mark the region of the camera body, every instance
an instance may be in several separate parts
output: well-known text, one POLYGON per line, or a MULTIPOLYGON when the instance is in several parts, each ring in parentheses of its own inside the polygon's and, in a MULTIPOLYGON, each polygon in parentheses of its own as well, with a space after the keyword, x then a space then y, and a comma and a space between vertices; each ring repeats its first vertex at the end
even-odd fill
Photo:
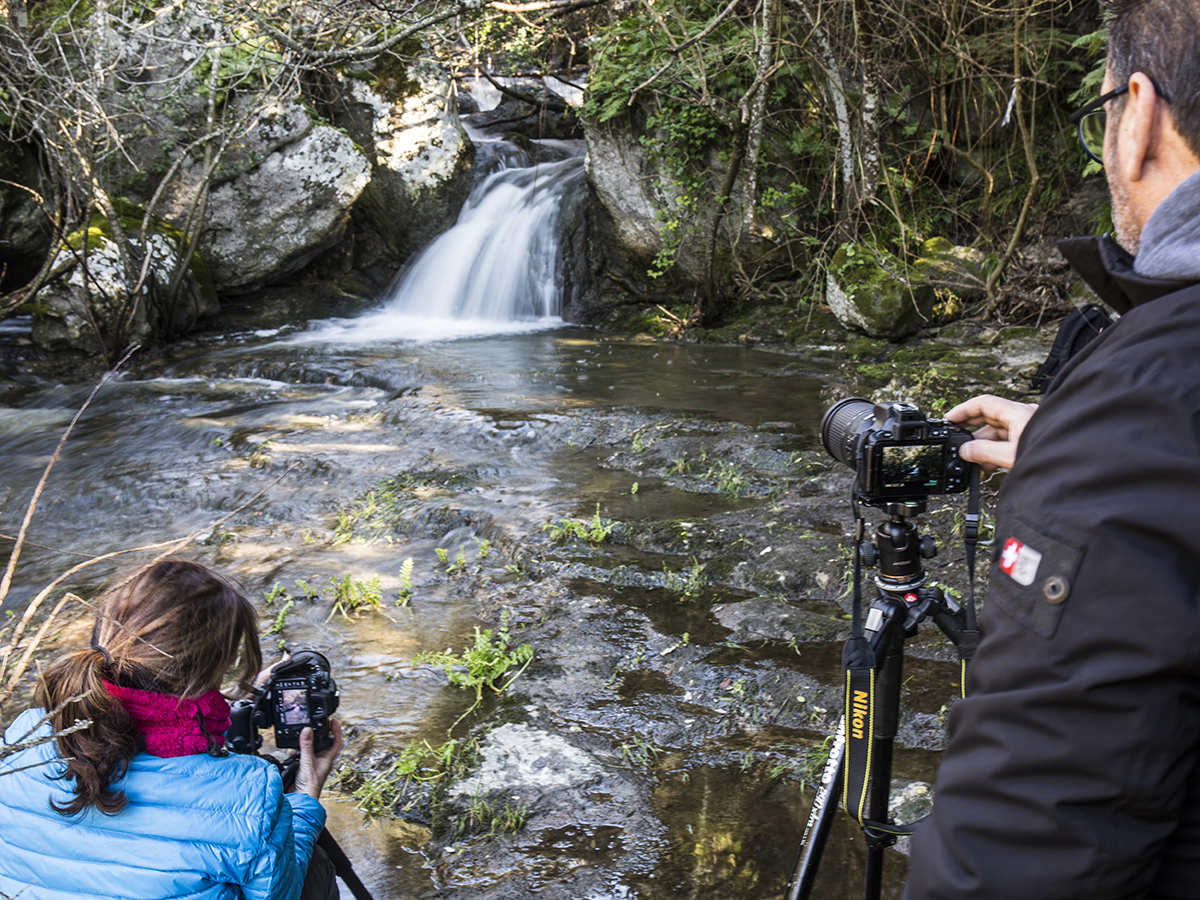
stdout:
POLYGON ((301 729, 311 726, 314 737, 314 751, 320 753, 334 744, 329 721, 339 705, 339 692, 330 672, 330 664, 323 654, 310 650, 298 650, 273 669, 271 680, 260 690, 257 700, 240 700, 231 709, 231 725, 227 735, 227 743, 233 752, 246 753, 253 752, 262 744, 257 729, 270 727, 275 730, 275 745, 282 749, 298 749, 301 729))
POLYGON ((857 476, 855 492, 867 505, 882 506, 895 502, 920 501, 937 494, 963 492, 969 485, 971 465, 959 456, 958 449, 973 438, 965 429, 940 419, 929 418, 914 404, 896 401, 874 404, 860 398, 850 398, 831 406, 822 419, 821 442, 829 454, 855 471, 857 476))

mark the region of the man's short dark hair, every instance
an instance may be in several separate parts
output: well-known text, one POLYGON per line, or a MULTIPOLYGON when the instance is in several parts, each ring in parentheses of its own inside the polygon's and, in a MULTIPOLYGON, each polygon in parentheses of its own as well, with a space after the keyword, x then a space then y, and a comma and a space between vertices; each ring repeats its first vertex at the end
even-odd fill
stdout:
POLYGON ((1151 78, 1159 92, 1170 98, 1170 109, 1176 127, 1194 154, 1200 157, 1200 54, 1197 47, 1197 37, 1200 33, 1200 0, 1113 0, 1109 5, 1108 28, 1108 64, 1114 86, 1125 84, 1133 73, 1142 72, 1151 78))

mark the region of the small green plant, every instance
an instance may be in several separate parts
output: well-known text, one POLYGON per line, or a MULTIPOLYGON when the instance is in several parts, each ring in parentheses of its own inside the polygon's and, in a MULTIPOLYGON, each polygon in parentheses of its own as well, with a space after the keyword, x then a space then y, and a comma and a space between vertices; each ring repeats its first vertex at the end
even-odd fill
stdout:
POLYGON ((280 609, 271 625, 263 634, 264 637, 270 635, 282 633, 288 612, 294 607, 294 601, 289 599, 280 609))
POLYGON ((350 618, 352 614, 357 615, 364 611, 378 611, 382 603, 382 591, 378 576, 373 576, 365 581, 358 581, 348 574, 341 579, 331 577, 330 581, 334 592, 334 605, 326 621, 339 612, 343 617, 350 618))
POLYGON ((468 833, 486 833, 490 838, 499 834, 516 832, 524 826, 528 818, 528 810, 525 804, 515 803, 511 800, 505 800, 503 808, 499 808, 485 797, 473 796, 468 802, 466 813, 457 819, 453 835, 456 839, 468 833))
POLYGON ((634 735, 620 745, 620 751, 623 758, 633 765, 645 768, 652 767, 664 750, 639 735, 634 735))
POLYGON ((448 565, 446 571, 452 576, 465 573, 468 568, 464 548, 460 548, 453 562, 448 565))
POLYGON ((443 565, 447 564, 448 558, 448 551, 444 548, 435 548, 435 552, 439 560, 443 565))
POLYGON ((500 627, 496 630, 475 628, 474 642, 457 655, 449 647, 444 653, 422 654, 414 657, 414 662, 430 664, 442 669, 451 683, 465 690, 474 690, 475 702, 451 725, 451 730, 482 702, 484 689, 488 689, 501 694, 510 687, 529 665, 535 654, 530 644, 514 647, 508 630, 508 617, 505 613, 500 627), (509 677, 509 673, 514 667, 518 670, 509 677))
POLYGON ((479 551, 478 556, 479 559, 483 559, 489 556, 491 549, 491 541, 477 536, 472 536, 475 542, 479 551))
POLYGON ((401 565, 399 572, 399 584, 397 606, 407 606, 412 598, 412 575, 414 562, 412 557, 408 557, 401 565))
POLYGON ((667 572, 665 586, 668 591, 678 594, 681 601, 689 601, 698 598, 701 594, 706 583, 704 573, 705 565, 693 557, 691 566, 679 572, 667 572))
POLYGON ((748 749, 743 754, 739 764, 739 767, 742 773, 748 773, 753 766, 755 761, 755 751, 752 749, 748 749))
POLYGON ((321 590, 315 587, 303 578, 297 578, 294 583, 297 590, 303 598, 310 600, 318 599, 321 595, 321 590))
POLYGON ((798 778, 805 784, 816 785, 820 782, 821 777, 829 758, 834 737, 830 735, 819 745, 812 747, 805 751, 798 765, 793 767, 798 778))
POLYGON ((709 468, 704 477, 708 480, 715 482, 718 492, 730 496, 741 496, 749 489, 749 480, 744 472, 739 469, 735 464, 722 460, 718 460, 709 468))
POLYGON ((436 747, 423 740, 409 745, 393 762, 389 768, 364 780, 352 793, 358 809, 365 813, 369 819, 392 813, 411 782, 435 782, 450 774, 456 774, 455 763, 462 741, 451 739, 436 747))
POLYGON ((590 521, 574 519, 562 519, 556 524, 547 523, 542 530, 549 530, 551 539, 558 542, 574 538, 597 544, 604 542, 612 532, 614 524, 601 518, 599 504, 597 504, 595 513, 590 521))
POLYGON ((638 482, 634 481, 631 487, 631 494, 635 496, 637 495, 639 486, 638 482))
POLYGON ((267 605, 273 604, 277 599, 286 598, 288 594, 287 590, 281 582, 276 581, 265 596, 264 600, 267 605))

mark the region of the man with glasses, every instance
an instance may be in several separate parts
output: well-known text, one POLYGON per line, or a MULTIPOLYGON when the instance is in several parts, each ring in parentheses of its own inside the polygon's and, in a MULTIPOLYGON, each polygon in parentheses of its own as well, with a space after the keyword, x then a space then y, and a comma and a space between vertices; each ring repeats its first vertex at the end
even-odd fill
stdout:
POLYGON ((1101 97, 1074 117, 1087 154, 1105 165, 1118 238, 1079 238, 1059 243, 1064 255, 1121 319, 1066 364, 1039 407, 984 396, 952 409, 947 418, 980 428, 961 455, 989 467, 1012 468, 1000 493, 988 595, 980 618, 984 637, 969 676, 967 698, 955 704, 949 716, 950 739, 938 773, 933 814, 913 838, 908 900, 1103 900, 1119 898, 1200 898, 1200 51, 1200 0, 1118 0, 1111 5, 1108 64, 1101 97))

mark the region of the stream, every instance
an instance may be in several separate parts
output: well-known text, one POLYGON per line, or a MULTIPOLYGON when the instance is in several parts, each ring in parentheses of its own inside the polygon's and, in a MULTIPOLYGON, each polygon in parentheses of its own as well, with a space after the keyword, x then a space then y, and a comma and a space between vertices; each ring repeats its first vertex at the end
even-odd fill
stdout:
MULTIPOLYGON (((807 357, 727 346, 666 343, 566 326, 557 317, 553 232, 555 185, 582 177, 582 158, 568 147, 560 160, 535 168, 501 167, 477 191, 455 230, 431 246, 380 306, 358 317, 246 332, 202 334, 133 363, 102 388, 83 415, 43 492, 4 612, 20 610, 49 579, 85 558, 194 534, 184 553, 231 573, 262 606, 265 652, 277 643, 318 648, 332 661, 349 738, 342 782, 329 792, 330 828, 378 900, 386 898, 762 898, 781 897, 808 811, 824 745, 839 709, 850 480, 820 449, 817 434, 834 370, 816 351, 807 357), (522 810, 524 825, 511 833, 449 832, 422 811, 367 820, 348 795, 414 742, 440 744, 473 699, 415 656, 470 645, 477 627, 496 628, 502 620, 536 656, 507 693, 487 698, 453 733, 474 735, 478 755, 444 803, 459 815, 482 797, 522 810), (335 586, 347 580, 378 587, 378 610, 338 610, 335 586), (608 527, 601 542, 562 532, 563 520, 608 527)), ((6 368, 0 371, 0 532, 12 535, 63 430, 94 386, 6 368)), ((897 788, 931 781, 956 668, 938 640, 914 648, 896 764, 897 788)), ((839 816, 815 896, 848 897, 861 893, 861 841, 839 816)), ((114 569, 96 565, 67 583, 80 596, 93 596, 114 569)), ((898 896, 905 857, 890 853, 887 896, 898 896)), ((948 505, 929 517, 939 529, 954 516, 948 505)))

